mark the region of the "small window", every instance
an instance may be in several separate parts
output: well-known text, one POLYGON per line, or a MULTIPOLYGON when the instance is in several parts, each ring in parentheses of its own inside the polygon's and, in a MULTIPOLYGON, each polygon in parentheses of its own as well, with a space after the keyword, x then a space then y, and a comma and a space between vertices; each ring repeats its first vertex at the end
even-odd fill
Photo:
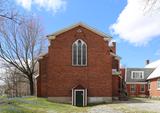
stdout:
POLYGON ((145 84, 142 84, 141 87, 141 92, 145 92, 145 84))
POLYGON ((135 88, 136 90, 135 85, 136 84, 131 84, 130 92, 131 90, 131 92, 135 92, 135 88))
POLYGON ((160 91, 160 79, 158 79, 157 82, 157 89, 159 89, 160 91))
POLYGON ((72 65, 77 66, 86 66, 87 64, 87 46, 85 42, 79 39, 75 41, 72 46, 72 65))
POLYGON ((144 79, 144 72, 142 71, 132 71, 131 74, 131 79, 144 79))

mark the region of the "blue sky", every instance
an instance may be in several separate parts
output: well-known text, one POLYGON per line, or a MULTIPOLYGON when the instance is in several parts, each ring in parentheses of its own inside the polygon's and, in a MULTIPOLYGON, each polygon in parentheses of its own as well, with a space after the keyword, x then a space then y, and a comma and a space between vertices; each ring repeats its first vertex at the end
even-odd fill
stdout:
POLYGON ((146 59, 150 59, 151 61, 158 60, 160 56, 160 38, 157 36, 160 36, 160 32, 158 28, 160 25, 159 19, 160 15, 154 15, 154 13, 149 13, 152 11, 146 11, 143 15, 140 7, 144 5, 143 0, 135 0, 134 2, 130 0, 91 0, 15 0, 15 3, 19 10, 23 11, 22 10, 26 13, 30 13, 38 16, 41 22, 44 27, 46 35, 68 26, 75 23, 79 22, 83 22, 91 26, 112 36, 115 41, 116 39, 117 45, 117 54, 122 57, 121 64, 127 67, 144 67, 144 63, 146 59), (134 7, 137 10, 133 10, 134 7))

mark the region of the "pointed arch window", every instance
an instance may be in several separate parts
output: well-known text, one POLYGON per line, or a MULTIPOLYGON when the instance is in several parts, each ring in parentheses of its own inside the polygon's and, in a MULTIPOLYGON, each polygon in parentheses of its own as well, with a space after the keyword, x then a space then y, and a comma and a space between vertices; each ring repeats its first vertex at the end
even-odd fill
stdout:
POLYGON ((79 39, 75 41, 72 46, 72 65, 77 66, 86 66, 87 64, 87 46, 85 42, 83 40, 79 39))

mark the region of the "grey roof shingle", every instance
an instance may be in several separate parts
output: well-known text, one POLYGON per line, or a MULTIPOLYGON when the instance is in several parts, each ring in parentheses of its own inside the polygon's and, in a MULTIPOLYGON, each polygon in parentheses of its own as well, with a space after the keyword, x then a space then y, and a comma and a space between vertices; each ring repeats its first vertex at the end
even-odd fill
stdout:
POLYGON ((155 69, 153 68, 126 68, 126 79, 125 77, 126 82, 146 82, 146 81, 148 77, 155 69), (144 73, 144 79, 132 79, 131 76, 132 71, 143 71, 144 73))

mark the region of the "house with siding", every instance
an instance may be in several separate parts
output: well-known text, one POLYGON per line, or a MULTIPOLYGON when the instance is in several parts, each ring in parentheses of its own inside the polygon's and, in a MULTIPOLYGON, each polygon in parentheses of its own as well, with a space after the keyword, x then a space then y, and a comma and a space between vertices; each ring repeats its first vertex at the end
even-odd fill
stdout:
POLYGON ((79 23, 61 30, 48 36, 50 44, 48 48, 48 53, 44 55, 39 58, 39 75, 37 78, 37 97, 45 97, 54 102, 70 103, 77 106, 85 106, 89 103, 111 102, 113 98, 119 97, 120 83, 120 69, 119 71, 120 58, 116 52, 116 42, 111 43, 112 39, 110 36, 95 29, 83 23, 79 23))

